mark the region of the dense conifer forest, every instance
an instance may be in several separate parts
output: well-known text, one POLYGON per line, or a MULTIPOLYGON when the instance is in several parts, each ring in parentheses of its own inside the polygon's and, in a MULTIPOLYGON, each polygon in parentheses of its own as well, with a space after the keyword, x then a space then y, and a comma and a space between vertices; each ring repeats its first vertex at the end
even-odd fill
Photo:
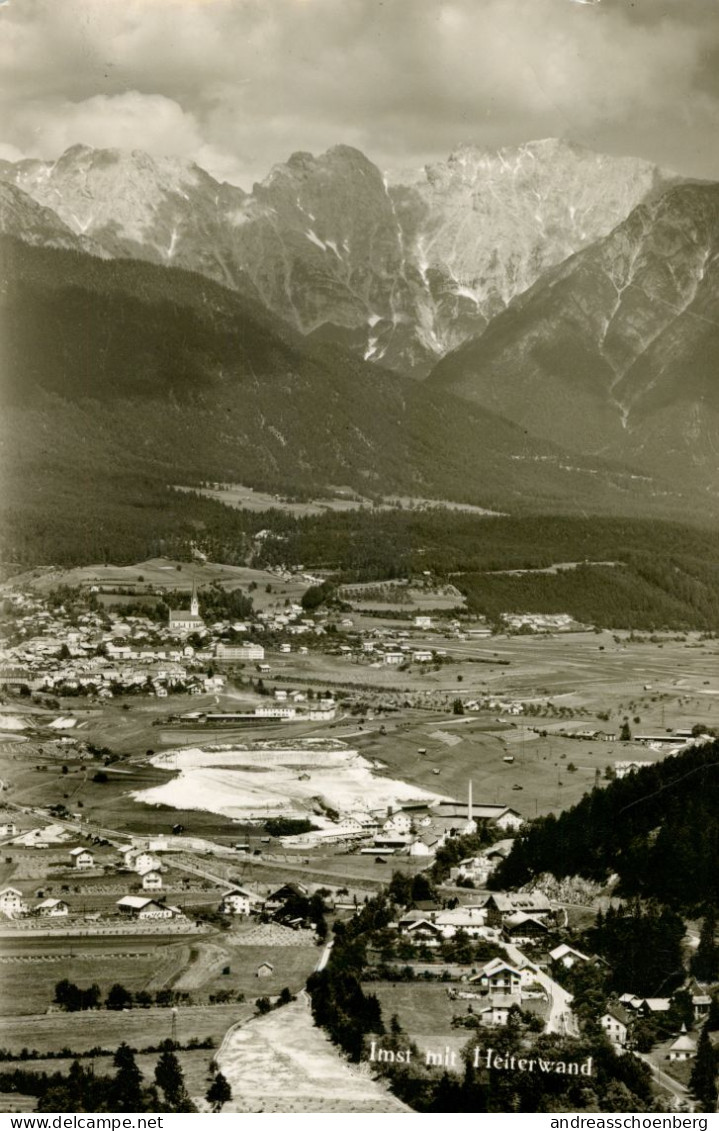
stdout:
POLYGON ((576 805, 557 816, 551 814, 533 821, 517 838, 513 850, 492 876, 492 886, 501 889, 523 885, 545 871, 559 877, 579 875, 603 882, 612 873, 619 875, 620 893, 654 899, 679 910, 696 912, 719 902, 719 874, 716 863, 719 858, 719 741, 713 740, 632 773, 601 788, 595 788, 576 805))

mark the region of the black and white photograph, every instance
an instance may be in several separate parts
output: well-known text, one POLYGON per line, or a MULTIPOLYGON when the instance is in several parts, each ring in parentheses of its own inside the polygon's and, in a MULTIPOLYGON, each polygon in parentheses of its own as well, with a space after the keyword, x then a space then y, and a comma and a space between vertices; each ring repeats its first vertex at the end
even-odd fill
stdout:
POLYGON ((719 6, 706 0, 0 0, 0 1114, 9 1127, 71 1126, 33 1114, 113 1113, 134 1129, 173 1127, 171 1113, 246 1115, 468 1113, 545 1115, 544 1127, 618 1126, 611 1113, 635 1113, 639 1126, 707 1129, 719 1098, 719 6))

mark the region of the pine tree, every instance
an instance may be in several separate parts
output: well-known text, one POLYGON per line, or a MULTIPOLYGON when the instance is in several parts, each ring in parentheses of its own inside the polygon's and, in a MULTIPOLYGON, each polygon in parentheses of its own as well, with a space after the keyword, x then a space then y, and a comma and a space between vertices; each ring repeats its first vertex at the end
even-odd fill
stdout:
POLYGON ((232 1090, 226 1078, 221 1072, 217 1072, 212 1083, 208 1089, 205 1099, 210 1103, 214 1112, 220 1112, 224 1104, 232 1099, 232 1090))
POLYGON ((718 1095, 716 1082, 717 1070, 717 1057, 710 1038, 708 1025, 704 1024, 697 1049, 697 1053, 689 1083, 692 1092, 700 1107, 700 1111, 710 1113, 716 1112, 718 1095))
POLYGON ((719 1030, 719 1001, 716 996, 712 996, 711 1002, 705 1024, 710 1032, 719 1030))
POLYGON ((124 1041, 116 1051, 113 1059, 113 1063, 117 1071, 112 1084, 113 1110, 124 1112, 135 1112, 144 1110, 142 1086, 142 1075, 136 1063, 134 1053, 124 1041))
POLYGON ((167 1102, 173 1110, 180 1110, 179 1106, 183 1101, 186 1093, 183 1073, 178 1059, 171 1047, 165 1047, 161 1054, 156 1066, 154 1075, 157 1085, 161 1088, 167 1102))

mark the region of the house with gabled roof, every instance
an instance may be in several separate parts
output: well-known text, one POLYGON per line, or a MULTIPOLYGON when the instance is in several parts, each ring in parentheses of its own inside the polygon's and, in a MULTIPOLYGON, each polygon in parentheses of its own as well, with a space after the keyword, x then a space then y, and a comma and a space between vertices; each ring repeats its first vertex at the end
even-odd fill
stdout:
POLYGON ((692 994, 691 1000, 693 1008, 695 1020, 702 1021, 708 1015, 712 1001, 711 995, 698 990, 692 994))
POLYGON ((76 869, 90 869, 94 867, 94 858, 92 853, 84 847, 76 847, 70 851, 71 862, 76 869))
POLYGON ((6 887, 0 893, 0 912, 10 916, 21 914, 26 910, 25 902, 21 891, 13 887, 6 887))
POLYGON ((522 981, 522 974, 517 968, 501 958, 497 957, 488 962, 475 974, 468 979, 471 983, 477 983, 488 992, 515 995, 519 995, 522 981))
POLYGON ((419 836, 409 845, 409 856, 434 856, 442 842, 439 836, 432 832, 426 832, 419 836))
POLYGON ((549 951, 549 956, 552 961, 559 962, 566 968, 570 968, 580 962, 585 962, 590 961, 589 957, 567 944, 563 943, 549 951))
POLYGON ((69 906, 67 902, 61 899, 48 898, 37 905, 33 910, 42 917, 63 917, 69 915, 69 906))
POLYGON ((622 1049, 626 1044, 631 1021, 630 1017, 621 1004, 611 1003, 607 1008, 600 1020, 600 1024, 611 1041, 622 1049))
POLYGON ((402 936, 421 940, 433 944, 437 944, 445 937, 443 929, 435 920, 434 916, 418 909, 414 909, 405 913, 398 921, 398 931, 402 936))
POLYGON ((141 883, 143 891, 161 891, 163 887, 162 875, 159 871, 151 870, 142 874, 141 883))
POLYGON ((545 938, 548 933, 548 926, 538 918, 521 911, 517 911, 506 917, 503 924, 503 932, 506 938, 515 944, 535 943, 545 938))
POLYGON ((546 918, 551 912, 551 905, 547 897, 541 892, 525 893, 521 892, 511 893, 493 892, 486 901, 487 921, 491 926, 501 926, 509 916, 520 912, 538 918, 546 918))
POLYGON ((487 933, 485 912, 482 908, 460 906, 455 908, 438 912, 435 921, 442 929, 446 938, 451 938, 460 930, 464 931, 469 937, 486 937, 487 933))
POLYGON ((120 913, 132 918, 143 920, 156 919, 170 919, 181 914, 179 909, 159 902, 149 897, 128 895, 117 901, 116 905, 120 913))
POLYGON ((285 884, 266 897, 264 905, 265 910, 270 912, 280 910, 288 900, 293 898, 302 897, 306 898, 309 894, 309 889, 299 882, 293 881, 285 884))
POLYGON ((514 995, 496 994, 491 994, 487 1000, 486 1005, 473 1011, 479 1018, 482 1026, 492 1027, 503 1026, 507 1024, 510 1010, 516 1006, 520 1006, 520 999, 514 995))
POLYGON ((253 893, 241 887, 234 887, 223 894, 222 901, 220 905, 220 911, 224 913, 238 915, 249 915, 252 910, 253 904, 259 902, 258 897, 253 893))

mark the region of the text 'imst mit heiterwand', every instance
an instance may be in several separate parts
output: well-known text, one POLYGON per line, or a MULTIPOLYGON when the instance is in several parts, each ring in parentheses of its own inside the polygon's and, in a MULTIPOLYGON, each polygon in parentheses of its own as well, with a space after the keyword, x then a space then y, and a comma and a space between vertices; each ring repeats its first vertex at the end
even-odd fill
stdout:
MULTIPOLYGON (((469 1062, 474 1069, 482 1068, 500 1071, 535 1072, 546 1074, 592 1076, 592 1056, 588 1057, 583 1061, 573 1061, 557 1060, 539 1057, 525 1057, 475 1046, 469 1062)), ((458 1069, 461 1063, 456 1051, 447 1046, 442 1049, 386 1049, 378 1046, 376 1041, 372 1041, 368 1058, 370 1062, 389 1064, 403 1064, 420 1063, 426 1066, 447 1069, 458 1069)))

